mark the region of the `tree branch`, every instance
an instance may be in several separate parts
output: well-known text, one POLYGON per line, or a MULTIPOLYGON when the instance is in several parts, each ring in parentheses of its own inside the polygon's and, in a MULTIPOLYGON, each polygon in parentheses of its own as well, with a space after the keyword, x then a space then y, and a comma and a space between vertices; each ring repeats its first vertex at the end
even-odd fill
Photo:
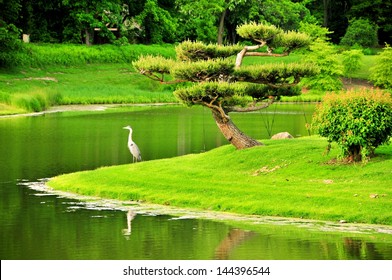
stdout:
POLYGON ((144 70, 140 70, 140 74, 141 74, 152 80, 160 82, 162 84, 174 84, 183 82, 187 82, 189 80, 179 80, 165 81, 164 78, 164 74, 166 73, 161 73, 161 77, 160 77, 152 72, 144 70))
POLYGON ((278 57, 282 57, 287 56, 290 54, 287 52, 285 52, 281 54, 275 54, 270 52, 266 53, 258 52, 248 52, 244 55, 247 56, 265 56, 278 57))
POLYGON ((144 70, 140 70, 140 74, 141 74, 155 81, 164 82, 163 77, 163 72, 162 74, 162 78, 161 78, 157 75, 152 72, 144 70))
POLYGON ((222 107, 220 103, 218 107, 218 105, 215 105, 212 103, 216 102, 219 97, 219 95, 214 96, 212 99, 207 101, 203 100, 203 98, 199 99, 200 103, 214 111, 220 114, 222 120, 227 122, 228 120, 229 122, 230 118, 226 113, 224 109, 222 107))
POLYGON ((243 58, 249 50, 250 51, 256 50, 262 47, 267 43, 263 41, 259 41, 260 43, 260 45, 250 46, 245 46, 243 50, 237 54, 235 66, 235 68, 239 69, 242 63, 243 58))
POLYGON ((231 107, 227 109, 230 112, 251 112, 258 111, 264 109, 268 107, 275 102, 275 97, 271 96, 266 103, 257 106, 256 107, 254 102, 251 106, 245 107, 231 107))

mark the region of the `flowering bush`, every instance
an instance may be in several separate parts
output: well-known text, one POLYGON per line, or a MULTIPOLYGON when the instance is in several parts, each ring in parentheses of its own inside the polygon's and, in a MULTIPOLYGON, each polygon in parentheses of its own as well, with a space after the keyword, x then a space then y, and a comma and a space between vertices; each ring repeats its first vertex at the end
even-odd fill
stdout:
POLYGON ((365 161, 374 154, 374 150, 381 144, 387 143, 392 134, 392 99, 389 93, 378 90, 364 90, 343 92, 338 94, 334 93, 327 94, 321 104, 317 106, 312 122, 312 127, 315 128, 320 135, 327 138, 329 142, 337 142, 341 150, 341 157, 350 162, 357 161, 365 161))

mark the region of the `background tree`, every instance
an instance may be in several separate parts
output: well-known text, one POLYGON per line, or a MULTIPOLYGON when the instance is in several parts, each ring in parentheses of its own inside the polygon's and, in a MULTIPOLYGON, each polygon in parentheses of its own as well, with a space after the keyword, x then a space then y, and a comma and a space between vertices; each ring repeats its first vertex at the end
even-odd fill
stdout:
POLYGON ((0 20, 0 67, 7 67, 12 66, 14 61, 16 52, 22 49, 22 45, 19 38, 20 32, 13 24, 7 25, 4 21, 0 20))
POLYGON ((8 24, 15 24, 18 18, 21 7, 21 3, 20 0, 10 1, 4 0, 0 0, 0 20, 8 24))
POLYGON ((337 50, 331 43, 318 39, 311 44, 310 49, 310 53, 305 56, 305 61, 312 62, 316 64, 320 70, 318 74, 313 76, 304 78, 301 83, 302 85, 314 90, 325 91, 333 91, 340 90, 343 85, 341 79, 342 74, 343 76, 343 66, 338 56, 337 50))
POLYGON ((390 45, 386 44, 385 48, 383 50, 377 57, 375 66, 371 68, 371 79, 377 87, 378 86, 392 90, 392 49, 390 45))
POLYGON ((374 47, 378 45, 377 28, 373 23, 366 19, 356 19, 351 21, 346 32, 344 36, 340 42, 341 45, 350 46, 358 45, 362 47, 374 47))
POLYGON ((333 32, 329 34, 329 36, 333 43, 339 43, 341 37, 343 37, 346 31, 348 25, 348 21, 347 14, 350 10, 353 0, 311 0, 307 1, 304 1, 304 3, 311 12, 313 16, 317 18, 319 23, 333 32))
POLYGON ((102 36, 106 37, 110 40, 114 40, 115 38, 112 32, 107 29, 112 26, 121 27, 122 21, 121 13, 122 9, 121 0, 116 0, 94 1, 92 0, 63 0, 64 6, 69 10, 69 19, 73 20, 74 26, 70 31, 66 30, 64 31, 70 40, 78 39, 82 39, 86 45, 92 44, 94 28, 98 28, 102 36))
POLYGON ((20 34, 20 30, 11 22, 16 22, 21 6, 19 1, 6 1, 0 0, 0 66, 11 66, 15 56, 15 52, 16 52, 22 48, 19 38, 20 34))
POLYGON ((186 34, 194 34, 186 37, 184 39, 199 40, 206 42, 216 42, 221 45, 224 41, 236 44, 238 38, 236 31, 236 27, 250 21, 254 21, 258 22, 265 21, 276 25, 285 30, 293 30, 298 29, 299 24, 302 20, 315 22, 315 18, 312 17, 309 10, 300 2, 295 2, 288 0, 275 1, 271 0, 204 0, 200 1, 176 0, 181 13, 184 17, 181 21, 187 28, 186 34))
POLYGON ((33 42, 41 42, 54 43, 63 42, 64 36, 63 37, 64 25, 69 14, 63 5, 61 0, 21 0, 21 8, 17 23, 18 27, 23 30, 23 33, 30 35, 30 40, 33 42))
POLYGON ((179 20, 181 32, 182 33, 180 37, 184 39, 204 41, 205 42, 214 42, 217 40, 218 32, 218 20, 225 8, 225 0, 202 0, 198 1, 180 0, 176 0, 176 3, 179 10, 180 16, 179 20))
POLYGON ((347 16, 350 19, 359 18, 368 19, 372 23, 378 26, 378 32, 379 44, 383 45, 386 43, 392 43, 392 19, 391 15, 392 9, 392 2, 385 0, 356 0, 352 2, 352 8, 348 11, 347 16))
MULTIPOLYGON (((269 50, 279 46, 283 48, 284 55, 288 55, 296 49, 308 46, 311 42, 307 35, 296 32, 286 32, 272 25, 251 23, 240 26, 237 31, 241 37, 255 41, 258 45, 245 47, 237 56, 237 64, 229 57, 241 50, 239 46, 233 46, 205 45, 199 42, 195 43, 187 41, 177 47, 178 61, 168 60, 161 57, 142 57, 133 64, 141 73, 153 79, 165 82, 164 74, 171 74, 174 80, 180 82, 191 82, 175 90, 174 94, 180 101, 189 106, 201 105, 210 109, 217 125, 226 139, 238 149, 246 148, 261 145, 261 143, 244 134, 233 122, 229 116, 229 112, 248 112, 260 110, 267 107, 280 97, 300 94, 299 88, 297 86, 302 77, 315 74, 317 70, 313 65, 296 63, 288 64, 266 64, 247 66, 241 66, 243 58, 248 55, 257 55, 252 51, 266 45, 269 50)), ((272 52, 266 52, 259 55, 273 56, 272 52)))
POLYGON ((139 15, 135 17, 137 23, 138 22, 142 29, 142 33, 141 37, 145 43, 164 43, 162 42, 173 43, 175 40, 176 36, 175 36, 177 25, 176 21, 171 15, 168 11, 160 7, 157 0, 147 0, 144 7, 143 11, 139 15))
POLYGON ((378 26, 379 43, 383 46, 385 42, 391 43, 392 25, 390 14, 392 4, 388 1, 380 0, 373 1, 365 0, 257 0, 202 0, 198 1, 180 0, 107 0, 100 1, 90 0, 20 0, 10 1, 0 0, 0 18, 8 24, 12 24, 25 33, 30 34, 31 42, 64 42, 83 43, 90 42, 93 28, 100 28, 99 37, 103 38, 105 42, 111 42, 116 39, 112 32, 106 27, 115 27, 120 29, 121 35, 133 42, 147 43, 152 41, 159 42, 178 42, 187 39, 207 42, 225 42, 236 43, 240 39, 236 32, 236 27, 250 21, 267 21, 285 30, 298 30, 300 22, 324 24, 332 33, 328 34, 333 43, 338 43, 345 33, 350 20, 362 18, 370 21, 378 26))
POLYGON ((364 55, 362 51, 363 50, 354 49, 342 52, 342 54, 343 60, 342 60, 344 75, 350 79, 350 84, 352 81, 352 73, 360 69, 362 65, 363 64, 362 59, 364 55))

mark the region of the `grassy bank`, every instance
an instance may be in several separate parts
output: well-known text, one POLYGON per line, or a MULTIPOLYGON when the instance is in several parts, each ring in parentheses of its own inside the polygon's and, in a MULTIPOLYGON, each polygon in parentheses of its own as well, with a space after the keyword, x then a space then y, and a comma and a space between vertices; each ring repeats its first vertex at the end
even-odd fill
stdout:
POLYGON ((16 59, 14 69, 0 69, 0 115, 21 113, 45 110, 53 105, 113 103, 141 103, 172 102, 176 101, 172 94, 173 88, 169 86, 160 85, 136 73, 130 63, 143 54, 160 55, 167 57, 175 57, 174 46, 170 45, 159 46, 155 45, 150 46, 142 45, 116 46, 106 45, 88 47, 80 45, 65 45, 58 44, 42 45, 28 44, 24 52, 19 53, 16 59))
POLYGON ((120 46, 112 45, 96 45, 90 46, 66 44, 26 44, 21 52, 17 53, 14 63, 14 67, 35 68, 39 68, 51 66, 76 66, 88 64, 119 64, 130 63, 138 58, 141 54, 160 55, 166 57, 175 57, 174 45, 142 45, 136 44, 120 46))
POLYGON ((55 105, 84 104, 103 104, 175 102, 177 101, 173 95, 173 86, 161 85, 135 72, 131 64, 87 64, 75 67, 61 66, 52 66, 44 68, 14 69, 12 72, 8 71, 0 71, 0 105, 3 105, 4 110, 0 107, 0 115, 4 114, 30 112, 35 111, 41 111, 55 105))
POLYGON ((321 155, 327 143, 324 139, 312 137, 277 141, 269 140, 263 141, 268 145, 244 150, 236 150, 231 146, 225 146, 205 153, 189 155, 180 157, 111 167, 59 176, 48 182, 49 186, 55 189, 87 195, 126 200, 139 200, 151 203, 237 213, 285 217, 293 217, 335 221, 344 220, 351 222, 392 225, 392 191, 390 184, 392 165, 392 146, 382 146, 376 151, 378 155, 367 164, 344 165, 329 161, 336 156, 336 147, 328 157, 321 155))
MULTIPOLYGON (((0 69, 0 115, 21 113, 44 110, 54 105, 85 104, 140 103, 171 102, 178 102, 172 94, 175 85, 162 85, 139 74, 133 69, 131 62, 143 54, 162 55, 166 57, 175 57, 175 51, 173 45, 157 46, 134 45, 124 46, 113 46, 109 45, 88 47, 79 45, 40 45, 28 44, 25 52, 20 53, 15 62, 15 69, 0 69)), ((279 58, 261 57, 246 57, 243 64, 254 64, 274 62, 297 62, 303 60, 303 54, 293 54, 286 57, 279 58)), ((355 78, 365 79, 370 75, 369 70, 374 63, 376 56, 364 56, 362 68, 352 75, 355 78)), ((282 101, 320 101, 325 93, 315 92, 307 92, 297 97, 284 97, 282 101)))

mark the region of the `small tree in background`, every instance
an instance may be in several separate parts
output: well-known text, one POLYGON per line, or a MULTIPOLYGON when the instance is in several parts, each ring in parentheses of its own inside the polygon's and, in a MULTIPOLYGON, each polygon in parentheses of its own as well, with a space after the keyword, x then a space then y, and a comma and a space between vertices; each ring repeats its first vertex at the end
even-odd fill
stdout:
POLYGON ((324 91, 336 91, 342 89, 343 85, 341 79, 342 74, 343 76, 343 67, 338 56, 336 48, 331 44, 320 39, 316 39, 310 47, 310 53, 305 56, 305 62, 311 63, 312 62, 316 64, 320 70, 318 74, 304 79, 300 84, 313 90, 324 91))
POLYGON ((9 25, 0 19, 0 67, 5 67, 14 66, 17 52, 22 50, 23 46, 19 38, 20 32, 14 25, 10 24, 9 25))
POLYGON ((377 26, 372 23, 366 19, 355 19, 349 23, 349 26, 344 36, 341 40, 340 45, 350 46, 359 45, 363 47, 374 47, 378 45, 377 26))
POLYGON ((328 41, 331 39, 327 36, 333 33, 332 31, 329 31, 329 29, 325 27, 319 26, 320 25, 304 22, 303 21, 299 23, 299 31, 308 34, 311 38, 313 40, 319 39, 323 41, 328 41))
POLYGON ((351 84, 352 76, 353 72, 354 72, 360 69, 362 65, 362 61, 361 60, 363 56, 364 56, 362 51, 360 50, 348 50, 350 51, 346 51, 342 52, 343 60, 342 59, 344 71, 345 76, 349 78, 351 84))
POLYGON ((392 48, 387 43, 386 46, 376 59, 376 64, 375 66, 371 68, 371 74, 370 78, 372 82, 373 81, 376 86, 379 86, 388 89, 392 89, 392 48))
POLYGON ((274 63, 248 66, 242 66, 242 59, 247 56, 268 56, 272 57, 289 55, 293 51, 299 48, 306 47, 310 44, 310 39, 306 34, 295 32, 286 32, 272 25, 251 23, 237 27, 238 34, 245 39, 251 39, 257 43, 256 45, 242 47, 237 45, 233 46, 206 45, 199 42, 191 42, 187 41, 181 44, 176 48, 177 56, 177 61, 165 59, 161 57, 142 57, 132 64, 140 73, 160 82, 185 82, 173 93, 181 102, 189 106, 200 105, 209 108, 218 127, 227 140, 238 149, 246 148, 261 145, 261 143, 244 134, 232 121, 229 115, 230 112, 248 112, 260 110, 267 107, 281 96, 288 96, 301 94, 297 85, 302 77, 315 74, 318 70, 311 64, 296 63, 286 64, 278 64, 274 63), (275 54, 272 50, 280 46, 283 50, 283 54, 275 54), (255 51, 262 47, 267 47, 267 52, 255 51), (238 54, 235 62, 229 57, 238 54), (165 74, 170 74, 172 80, 165 78, 165 74))
POLYGON ((370 91, 362 90, 358 91, 342 92, 338 94, 332 93, 326 95, 321 104, 317 106, 312 121, 312 126, 321 136, 326 137, 329 143, 336 142, 339 146, 341 150, 340 157, 349 162, 365 161, 374 154, 375 149, 381 144, 388 143, 389 139, 392 135, 392 99, 390 94, 379 90, 370 91))

